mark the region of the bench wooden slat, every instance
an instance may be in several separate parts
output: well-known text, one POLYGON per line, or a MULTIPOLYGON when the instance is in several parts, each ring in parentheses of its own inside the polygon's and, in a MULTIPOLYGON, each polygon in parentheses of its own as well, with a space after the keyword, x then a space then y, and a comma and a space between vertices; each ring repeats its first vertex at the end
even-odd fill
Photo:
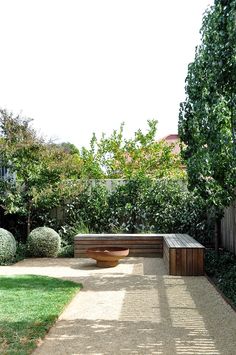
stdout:
POLYGON ((182 259, 182 264, 181 262, 182 267, 181 271, 181 275, 186 275, 187 273, 187 251, 186 249, 182 249, 181 251, 182 259))
MULTIPOLYGON (((154 247, 138 248, 134 246, 135 247, 130 247, 128 248, 130 251, 135 249, 136 250, 140 250, 140 252, 146 252, 148 248, 148 250, 153 250, 153 252, 157 251, 161 253, 162 255, 163 253, 163 249, 159 247, 154 247)), ((102 246, 99 245, 95 247, 93 246, 89 246, 85 248, 76 248, 75 250, 75 254, 82 252, 86 252, 87 249, 92 248, 100 248, 105 246, 102 246)), ((104 247, 106 248, 110 248, 113 246, 108 246, 110 245, 104 247)), ((124 248, 123 246, 119 246, 119 248, 124 248)))
POLYGON ((148 240, 158 240, 166 236, 168 234, 107 234, 103 233, 105 234, 77 234, 74 238, 75 241, 80 240, 148 240))
POLYGON ((185 234, 177 234, 173 236, 168 236, 164 237, 165 241, 167 244, 169 248, 204 248, 202 245, 191 237, 185 234))
MULTIPOLYGON (((126 244, 139 245, 143 245, 146 243, 150 245, 160 245, 163 243, 163 239, 152 240, 146 239, 138 240, 134 240, 126 239, 128 240, 123 240, 117 239, 119 240, 112 240, 112 243, 113 245, 120 244, 126 244)), ((103 240, 98 239, 94 239, 90 240, 86 239, 87 240, 77 240, 75 241, 75 245, 83 245, 98 244, 96 243, 102 244, 106 244, 111 242, 111 241, 102 239, 103 240)))

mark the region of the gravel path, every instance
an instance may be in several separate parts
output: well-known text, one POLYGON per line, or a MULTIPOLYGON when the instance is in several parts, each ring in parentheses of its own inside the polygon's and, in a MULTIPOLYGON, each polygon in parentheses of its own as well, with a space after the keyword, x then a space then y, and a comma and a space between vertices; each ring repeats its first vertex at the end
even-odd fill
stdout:
POLYGON ((145 354, 160 354, 164 355, 191 354, 205 355, 209 354, 236 355, 236 314, 225 302, 205 277, 179 277, 167 276, 162 259, 154 258, 128 258, 120 262, 117 267, 108 269, 99 269, 94 266, 94 262, 88 259, 28 259, 9 267, 0 267, 0 275, 15 274, 37 274, 58 277, 83 283, 84 287, 65 310, 40 346, 35 350, 34 355, 64 355, 68 354, 72 355, 145 354))

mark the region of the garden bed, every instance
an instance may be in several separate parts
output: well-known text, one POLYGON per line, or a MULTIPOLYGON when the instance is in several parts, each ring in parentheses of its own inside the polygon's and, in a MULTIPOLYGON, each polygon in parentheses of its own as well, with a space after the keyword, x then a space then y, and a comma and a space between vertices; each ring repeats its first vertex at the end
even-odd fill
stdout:
POLYGON ((219 257, 214 250, 207 250, 206 255, 205 262, 206 272, 209 277, 219 290, 233 306, 235 310, 236 304, 236 257, 231 253, 220 249, 219 257))

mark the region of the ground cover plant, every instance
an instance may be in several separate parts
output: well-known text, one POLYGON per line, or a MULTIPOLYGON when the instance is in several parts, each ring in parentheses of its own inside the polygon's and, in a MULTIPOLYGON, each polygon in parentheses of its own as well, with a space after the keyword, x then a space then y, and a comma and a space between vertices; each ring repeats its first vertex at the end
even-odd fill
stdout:
POLYGON ((21 354, 19 355, 29 354, 36 346, 39 340, 43 338, 48 330, 54 323, 74 294, 80 289, 81 285, 68 281, 64 281, 57 279, 48 277, 31 275, 22 275, 18 276, 0 276, 0 354, 21 354))
POLYGON ((205 265, 206 272, 212 280, 216 285, 222 292, 234 305, 236 308, 236 257, 231 253, 226 251, 220 250, 219 255, 213 250, 206 250, 205 265))

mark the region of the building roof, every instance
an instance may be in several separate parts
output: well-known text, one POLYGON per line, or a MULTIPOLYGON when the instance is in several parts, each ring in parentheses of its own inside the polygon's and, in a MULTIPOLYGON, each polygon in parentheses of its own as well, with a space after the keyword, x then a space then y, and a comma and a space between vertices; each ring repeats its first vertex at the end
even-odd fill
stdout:
POLYGON ((177 153, 176 154, 180 153, 179 137, 178 134, 170 134, 160 139, 161 140, 166 141, 168 145, 169 144, 174 144, 174 146, 173 153, 177 153))

